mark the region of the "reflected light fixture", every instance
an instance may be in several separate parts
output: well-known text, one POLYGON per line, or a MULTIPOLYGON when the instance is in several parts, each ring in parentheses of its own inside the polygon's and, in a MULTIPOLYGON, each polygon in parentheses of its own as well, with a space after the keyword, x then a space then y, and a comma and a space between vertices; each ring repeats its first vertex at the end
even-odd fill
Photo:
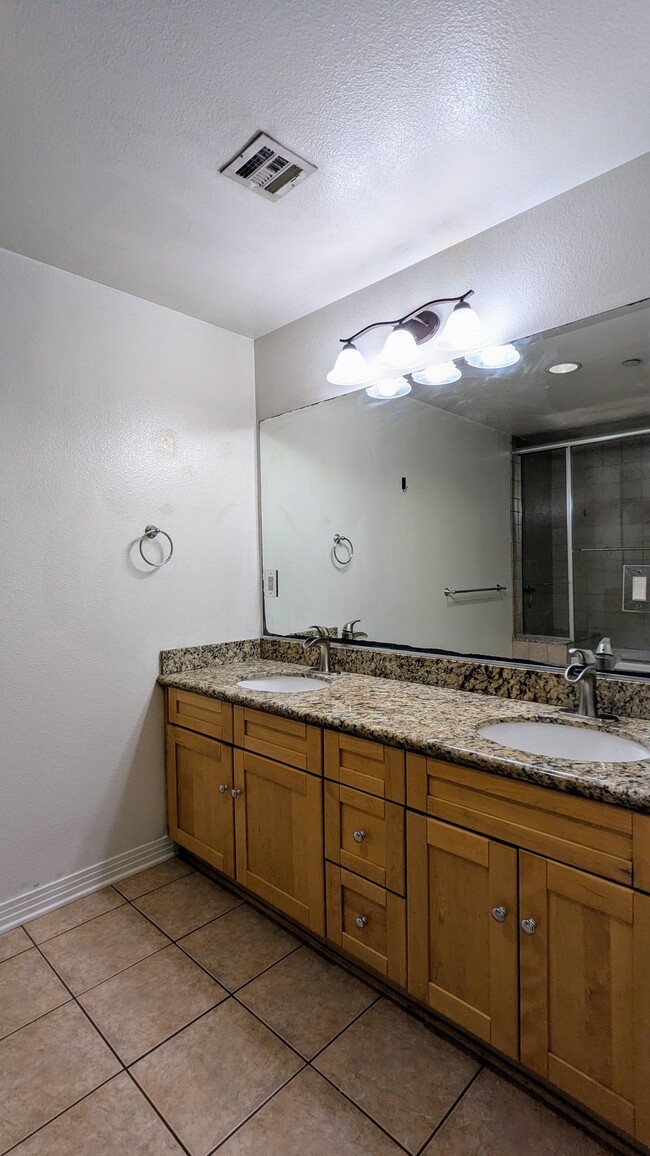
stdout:
POLYGON ((453 361, 448 361, 443 363, 434 365, 427 366, 422 370, 412 374, 414 381, 422 385, 443 385, 450 384, 460 379, 462 375, 460 370, 453 361))
POLYGON ((492 339, 466 300, 474 293, 471 289, 461 295, 437 299, 427 302, 399 318, 373 322, 348 337, 341 339, 342 346, 333 368, 327 375, 327 380, 332 384, 344 386, 363 386, 378 381, 381 386, 386 379, 421 370, 431 358, 422 346, 432 340, 441 328, 441 317, 431 307, 446 304, 454 306, 442 331, 442 338, 436 338, 435 344, 453 351, 460 355, 490 346, 492 339), (357 339, 379 327, 390 327, 390 332, 374 365, 370 366, 356 345, 357 339))
POLYGON ((400 376, 395 378, 382 380, 366 388, 366 393, 372 398, 382 400, 391 400, 398 397, 404 396, 411 392, 411 385, 405 378, 400 376))
POLYGON ((517 349, 511 344, 489 346, 476 353, 470 354, 465 357, 466 362, 474 367, 486 369, 499 369, 514 365, 520 360, 520 355, 517 349))
POLYGON ((548 372, 556 374, 565 374, 575 372, 581 368, 581 363, 573 362, 568 362, 564 363, 559 363, 549 367, 548 372))

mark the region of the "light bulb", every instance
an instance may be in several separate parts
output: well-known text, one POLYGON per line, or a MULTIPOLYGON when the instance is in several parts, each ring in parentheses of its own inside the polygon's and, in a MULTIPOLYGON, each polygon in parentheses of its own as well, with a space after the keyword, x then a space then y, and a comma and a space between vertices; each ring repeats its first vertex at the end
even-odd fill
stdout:
POLYGON ((411 332, 404 326, 398 325, 391 332, 387 338, 381 351, 376 360, 378 365, 392 370, 404 372, 417 365, 420 359, 416 342, 411 332))
POLYGON ((520 359, 520 354, 512 344, 488 346, 476 353, 466 356, 467 363, 477 368, 492 369, 504 368, 516 364, 520 359))
POLYGON ((434 343, 437 348, 447 351, 454 351, 460 353, 474 352, 489 346, 493 340, 491 335, 482 325, 476 313, 466 301, 460 301, 453 309, 440 336, 434 338, 434 343))
POLYGON ((399 397, 404 396, 411 391, 411 384, 403 377, 395 377, 397 378, 383 380, 376 383, 366 389, 366 393, 371 397, 376 399, 385 400, 393 399, 399 397))
POLYGON ((327 381, 335 385, 360 385, 370 377, 368 366, 361 352, 350 342, 346 342, 338 355, 333 368, 327 375, 327 381))
POLYGON ((574 372, 581 368, 581 363, 573 362, 569 362, 565 363, 560 363, 549 367, 548 372, 556 374, 565 374, 574 372))
POLYGON ((418 384, 427 385, 443 385, 452 383, 460 379, 462 375, 460 370, 453 361, 448 361, 443 363, 428 366, 418 372, 412 374, 413 378, 418 384))

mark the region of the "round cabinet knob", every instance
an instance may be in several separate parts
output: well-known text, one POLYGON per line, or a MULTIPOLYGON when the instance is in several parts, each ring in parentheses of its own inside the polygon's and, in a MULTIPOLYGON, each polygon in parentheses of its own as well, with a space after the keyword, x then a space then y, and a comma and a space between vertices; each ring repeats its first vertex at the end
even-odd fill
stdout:
POLYGON ((507 915, 507 907, 503 905, 493 907, 491 913, 491 914, 495 921, 499 923, 505 922, 507 915))
POLYGON ((355 920, 356 927, 360 930, 363 930, 367 924, 367 918, 362 916, 358 916, 355 920))
POLYGON ((241 795, 242 793, 241 789, 237 789, 233 788, 231 792, 233 799, 234 799, 241 795))
POLYGON ((354 840, 358 843, 362 843, 366 837, 366 832, 362 830, 355 830, 353 833, 354 840))
POLYGON ((525 934, 532 935, 536 932, 537 928, 537 924, 535 918, 526 918, 521 921, 521 927, 525 934))
POLYGON ((218 790, 219 788, 219 793, 224 794, 229 790, 227 789, 229 789, 227 784, 220 784, 218 790))

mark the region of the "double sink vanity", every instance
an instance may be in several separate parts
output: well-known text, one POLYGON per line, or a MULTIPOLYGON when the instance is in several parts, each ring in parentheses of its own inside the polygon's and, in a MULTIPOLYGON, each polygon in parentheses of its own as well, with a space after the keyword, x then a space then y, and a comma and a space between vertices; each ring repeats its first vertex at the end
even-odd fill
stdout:
POLYGON ((312 675, 305 666, 256 658, 169 670, 159 679, 165 685, 169 832, 180 846, 362 967, 519 1065, 639 1143, 650 1145, 650 790, 650 723, 639 719, 594 723, 565 717, 553 706, 362 674, 312 675))

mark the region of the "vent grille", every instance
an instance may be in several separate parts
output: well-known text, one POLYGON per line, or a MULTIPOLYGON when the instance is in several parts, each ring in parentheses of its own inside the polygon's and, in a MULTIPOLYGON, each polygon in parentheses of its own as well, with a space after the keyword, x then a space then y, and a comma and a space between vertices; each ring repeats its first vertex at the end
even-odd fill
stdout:
POLYGON ((227 177, 272 200, 276 200, 283 196, 308 176, 317 171, 316 167, 293 153, 265 134, 259 133, 231 161, 220 170, 227 177))

